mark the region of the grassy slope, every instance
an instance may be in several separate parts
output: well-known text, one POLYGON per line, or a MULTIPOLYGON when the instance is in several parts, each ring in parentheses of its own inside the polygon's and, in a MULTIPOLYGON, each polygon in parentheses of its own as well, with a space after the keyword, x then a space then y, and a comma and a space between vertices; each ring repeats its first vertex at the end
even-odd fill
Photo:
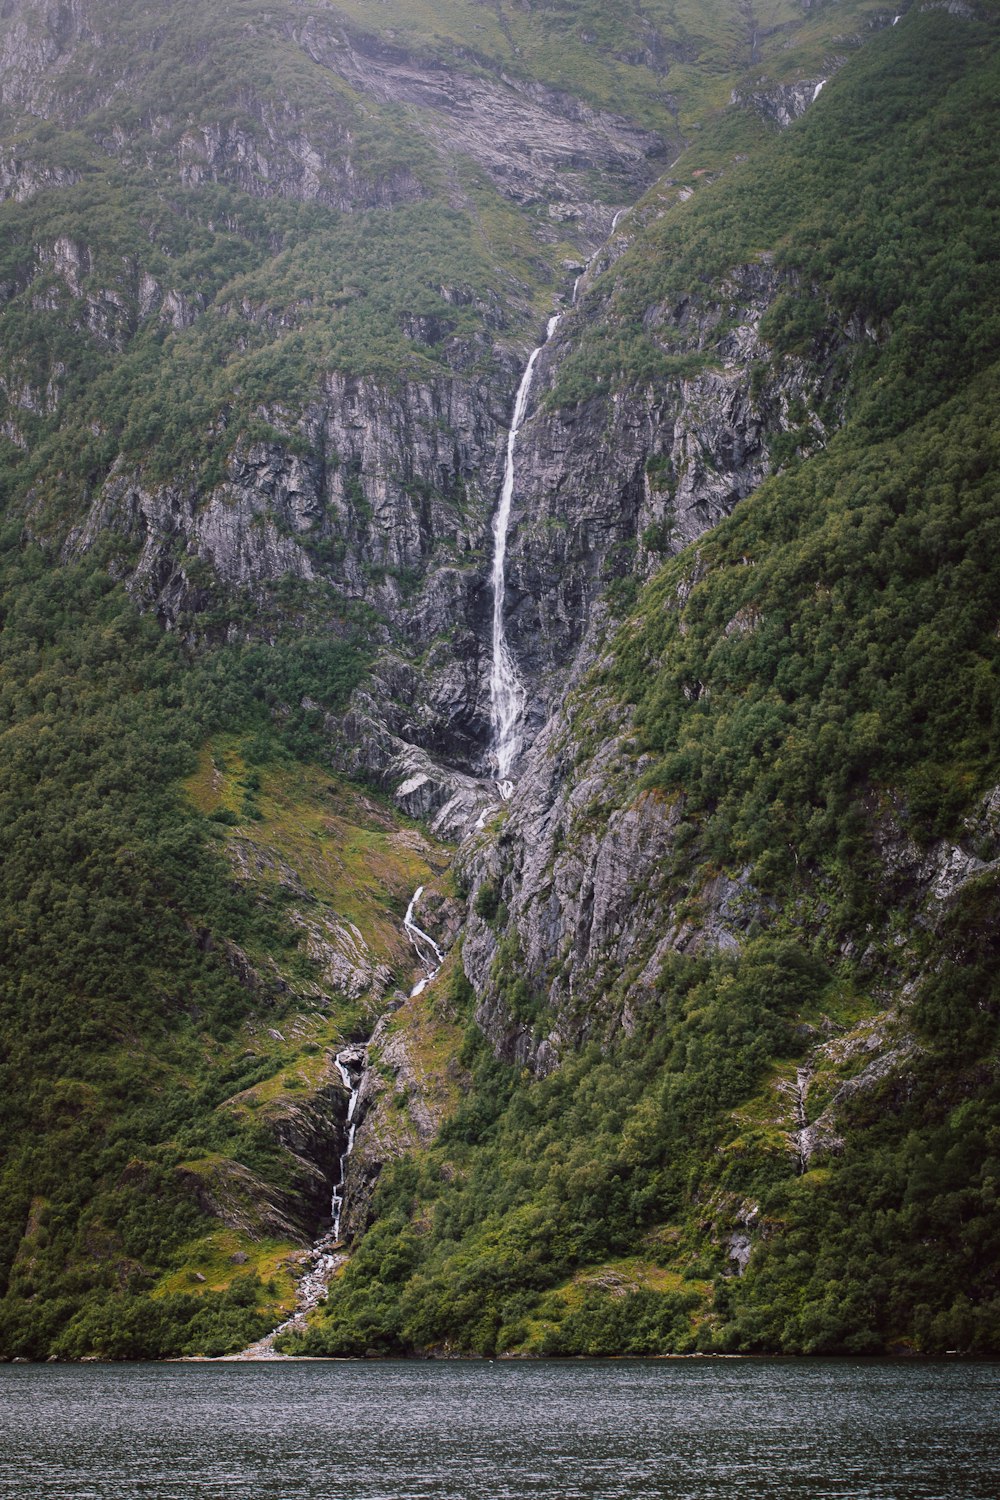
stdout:
MULTIPOLYGON (((853 46, 852 33, 865 31, 871 17, 885 13, 877 5, 856 2, 837 7, 835 28, 823 14, 803 19, 801 8, 785 0, 771 0, 760 8, 735 5, 728 0, 653 0, 649 3, 608 6, 592 0, 555 5, 472 7, 459 0, 388 0, 378 14, 378 26, 398 43, 430 57, 469 56, 515 77, 530 78, 581 97, 597 108, 625 114, 656 130, 663 130, 667 114, 683 132, 700 128, 708 114, 728 104, 733 84, 745 75, 794 79, 822 69, 835 31, 839 47, 853 46)), ((372 9, 361 0, 341 0, 336 9, 364 31, 373 25, 372 9)))
MULTIPOLYGON (((279 1144, 274 1121, 331 1083, 330 1049, 368 1028, 364 993, 340 993, 310 932, 336 947, 336 928, 352 921, 368 945, 370 962, 407 977, 411 961, 398 927, 409 894, 441 861, 429 843, 369 799, 296 758, 271 730, 269 713, 241 683, 236 653, 192 664, 96 570, 49 571, 43 558, 16 551, 5 558, 2 684, 4 715, 4 1141, 1 1329, 7 1353, 169 1353, 184 1348, 219 1352, 270 1326, 272 1308, 288 1303, 290 1259, 309 1232, 309 1210, 295 1207, 309 1186, 279 1144), (225 1230, 207 1214, 200 1186, 228 1204, 225 1230), (229 732, 199 750, 222 717, 229 732)), ((301 755, 311 732, 303 723, 297 743, 301 755)))

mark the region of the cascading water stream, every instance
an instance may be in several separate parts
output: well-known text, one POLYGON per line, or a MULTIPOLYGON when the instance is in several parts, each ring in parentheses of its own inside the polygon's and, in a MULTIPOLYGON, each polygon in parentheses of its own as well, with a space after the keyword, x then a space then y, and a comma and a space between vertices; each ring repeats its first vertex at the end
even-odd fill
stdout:
MULTIPOLYGON (((346 1119, 347 1137, 344 1150, 339 1158, 339 1177, 332 1190, 331 1209, 332 1226, 328 1240, 330 1247, 339 1244, 345 1196, 348 1161, 353 1151, 358 1124, 356 1117, 367 1064, 367 1050, 373 1038, 363 1045, 346 1048, 336 1055, 335 1064, 350 1095, 346 1119)), ((413 914, 425 888, 420 885, 411 897, 403 921, 403 928, 425 972, 424 976, 412 989, 411 996, 417 996, 436 975, 444 961, 444 954, 432 937, 416 924, 413 914)))
MULTIPOLYGON (((240 1360, 279 1359, 274 1347, 275 1338, 289 1330, 304 1331, 308 1314, 324 1296, 335 1272, 347 1257, 341 1246, 341 1231, 346 1192, 348 1163, 354 1148, 362 1089, 367 1069, 368 1049, 379 1033, 378 1025, 366 1043, 349 1045, 341 1050, 334 1059, 336 1068, 350 1094, 346 1116, 347 1136, 338 1163, 338 1178, 332 1185, 331 1208, 331 1227, 314 1242, 297 1288, 295 1311, 268 1335, 238 1355, 225 1357, 240 1360)), ((410 900, 403 921, 403 927, 425 975, 412 989, 411 996, 417 996, 436 975, 444 961, 444 954, 434 939, 415 922, 414 913, 425 889, 420 885, 410 900)))
POLYGON ((356 1114, 367 1060, 367 1044, 360 1049, 356 1047, 345 1049, 335 1057, 335 1064, 345 1085, 350 1091, 347 1116, 347 1137, 344 1150, 339 1159, 339 1177, 332 1190, 331 1207, 332 1228, 330 1234, 330 1244, 339 1244, 348 1160, 353 1150, 357 1126, 356 1114), (355 1065, 352 1071, 345 1058, 355 1065))
MULTIPOLYGON (((492 575, 493 597, 492 662, 490 682, 491 715, 497 787, 503 800, 509 798, 513 789, 509 774, 520 747, 518 725, 524 710, 526 695, 506 640, 504 621, 506 544, 516 475, 515 452, 517 437, 524 417, 536 362, 544 344, 532 351, 518 388, 511 427, 508 435, 505 468, 500 500, 493 523, 494 547, 492 575)), ((559 315, 553 315, 548 322, 545 342, 551 338, 560 320, 559 315)))
POLYGON ((274 1345, 276 1338, 289 1331, 305 1332, 307 1315, 324 1297, 334 1273, 347 1257, 341 1246, 341 1225, 348 1160, 353 1150, 358 1121, 356 1117, 367 1064, 367 1043, 352 1045, 341 1050, 334 1059, 336 1067, 350 1094, 346 1119, 348 1131, 344 1149, 339 1158, 337 1181, 332 1185, 331 1208, 331 1227, 314 1242, 296 1289, 296 1305, 293 1313, 262 1339, 238 1355, 225 1357, 241 1360, 275 1359, 286 1357, 277 1354, 274 1345))
MULTIPOLYGON (((580 284, 589 271, 600 252, 600 245, 588 259, 583 271, 575 278, 571 298, 571 305, 576 306, 580 284)), ((608 238, 614 234, 620 222, 629 211, 628 206, 616 212, 613 218, 608 238)))
POLYGON ((424 977, 411 989, 411 998, 419 995, 436 975, 444 961, 444 955, 432 937, 417 925, 413 919, 413 914, 419 901, 423 894, 424 886, 419 886, 410 901, 403 922, 404 929, 416 953, 418 960, 425 971, 424 977), (432 959, 428 957, 428 952, 433 955, 432 959))

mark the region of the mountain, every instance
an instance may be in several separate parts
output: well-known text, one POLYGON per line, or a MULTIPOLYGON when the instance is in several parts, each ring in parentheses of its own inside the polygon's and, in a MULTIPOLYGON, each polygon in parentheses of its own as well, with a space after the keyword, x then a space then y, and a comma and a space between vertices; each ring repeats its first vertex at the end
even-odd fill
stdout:
POLYGON ((0 1346, 9 1357, 231 1353, 292 1318, 277 1346, 304 1353, 995 1352, 1000 1342, 996 941, 1000 828, 997 686, 998 30, 993 4, 927 4, 898 15, 871 4, 556 4, 356 3, 10 0, 0 18, 3 886, 0 1346), (493 573, 500 492, 511 499, 498 618, 493 573), (505 721, 496 665, 511 659, 505 721))

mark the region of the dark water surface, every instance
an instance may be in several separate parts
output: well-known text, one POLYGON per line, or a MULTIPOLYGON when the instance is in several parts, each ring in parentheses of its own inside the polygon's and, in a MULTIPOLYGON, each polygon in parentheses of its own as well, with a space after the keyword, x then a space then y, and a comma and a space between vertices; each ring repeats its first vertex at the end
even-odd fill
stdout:
POLYGON ((0 1496, 29 1500, 236 1500, 424 1500, 524 1500, 536 1496, 620 1500, 662 1496, 677 1500, 852 1497, 859 1500, 996 1500, 1000 1495, 1000 1365, 924 1365, 854 1361, 689 1360, 673 1362, 469 1363, 313 1363, 0 1367, 0 1496))

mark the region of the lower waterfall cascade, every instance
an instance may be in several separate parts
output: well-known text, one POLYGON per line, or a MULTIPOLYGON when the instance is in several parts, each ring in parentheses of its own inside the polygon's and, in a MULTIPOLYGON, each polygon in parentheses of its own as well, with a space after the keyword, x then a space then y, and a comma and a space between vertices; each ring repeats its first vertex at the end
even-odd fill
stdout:
POLYGON ((404 929, 416 953, 419 962, 426 972, 411 990, 411 998, 419 995, 437 974, 444 961, 444 955, 432 937, 417 925, 412 918, 417 905, 423 894, 424 886, 419 886, 410 901, 403 923, 404 929), (434 958, 428 958, 428 951, 434 958))
MULTIPOLYGON (((338 1160, 338 1175, 332 1186, 330 1215, 331 1225, 312 1245, 296 1290, 296 1305, 293 1313, 262 1339, 237 1355, 223 1356, 229 1360, 279 1359, 285 1357, 275 1352, 274 1341, 278 1336, 293 1329, 304 1331, 308 1314, 321 1301, 334 1274, 347 1258, 341 1235, 349 1158, 353 1151, 360 1118, 361 1095, 368 1064, 368 1049, 379 1036, 390 1011, 383 1013, 366 1042, 349 1044, 335 1055, 334 1064, 349 1094, 346 1118, 347 1136, 338 1160)), ((417 887, 408 904, 402 926, 424 973, 410 991, 411 998, 419 995, 436 976, 444 962, 445 954, 433 938, 414 921, 414 913, 425 891, 422 885, 417 887)))
POLYGON ((331 1213, 332 1227, 329 1238, 334 1245, 339 1244, 348 1160, 353 1150, 358 1122, 356 1117, 360 1098, 361 1085, 367 1063, 367 1044, 361 1047, 350 1047, 339 1052, 335 1058, 335 1064, 350 1095, 346 1120, 348 1132, 344 1150, 339 1157, 339 1176, 333 1187, 331 1202, 331 1213))

